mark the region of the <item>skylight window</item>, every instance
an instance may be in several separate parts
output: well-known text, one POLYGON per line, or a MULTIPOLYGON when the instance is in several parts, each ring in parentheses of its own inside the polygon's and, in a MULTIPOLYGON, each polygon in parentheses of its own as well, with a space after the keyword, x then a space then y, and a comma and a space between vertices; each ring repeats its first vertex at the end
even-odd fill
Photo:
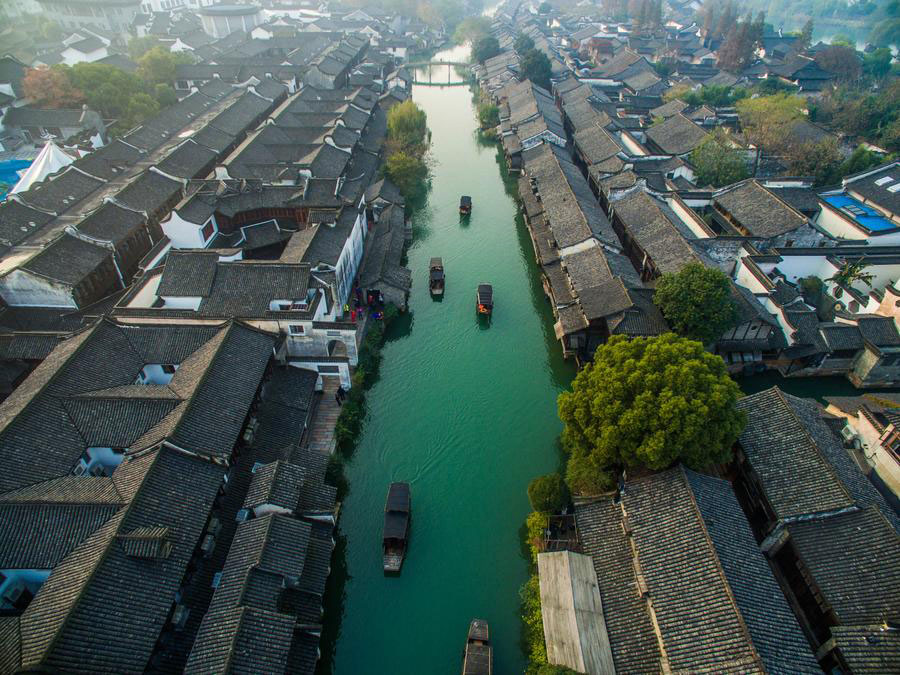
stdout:
POLYGON ((893 177, 889 176, 885 176, 875 181, 875 185, 882 186, 893 181, 894 179, 893 177))
POLYGON ((889 192, 896 193, 900 190, 900 183, 895 183, 895 184, 887 188, 889 192))

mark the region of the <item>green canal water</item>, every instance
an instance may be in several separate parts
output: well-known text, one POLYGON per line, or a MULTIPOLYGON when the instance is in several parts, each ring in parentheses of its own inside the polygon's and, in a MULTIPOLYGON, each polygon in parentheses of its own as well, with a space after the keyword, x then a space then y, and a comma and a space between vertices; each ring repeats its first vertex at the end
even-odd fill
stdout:
MULTIPOLYGON (((495 145, 479 141, 471 90, 466 87, 414 87, 413 98, 427 113, 436 164, 426 204, 413 215, 414 238, 407 255, 414 278, 408 313, 394 324, 384 349, 380 379, 368 392, 368 414, 364 431, 345 471, 350 486, 340 516, 338 544, 326 601, 321 671, 342 674, 389 673, 393 675, 458 673, 469 620, 476 617, 489 621, 497 673, 523 672, 525 660, 521 650, 518 588, 527 579, 528 566, 520 545, 520 528, 529 509, 525 487, 532 478, 558 467, 556 397, 571 381, 575 370, 564 362, 552 331, 552 313, 540 285, 530 240, 503 178, 502 158, 495 145), (381 569, 381 533, 385 495, 390 481, 410 481, 413 510, 409 551, 400 577, 386 578, 381 569), (443 257, 447 282, 444 301, 432 301, 427 288, 428 264, 431 256, 443 257), (475 318, 475 288, 480 281, 493 283, 495 308, 490 324, 475 318), (472 217, 461 222, 457 208, 461 193, 473 196, 472 217)), ((458 60, 459 52, 447 51, 434 57, 458 60)))

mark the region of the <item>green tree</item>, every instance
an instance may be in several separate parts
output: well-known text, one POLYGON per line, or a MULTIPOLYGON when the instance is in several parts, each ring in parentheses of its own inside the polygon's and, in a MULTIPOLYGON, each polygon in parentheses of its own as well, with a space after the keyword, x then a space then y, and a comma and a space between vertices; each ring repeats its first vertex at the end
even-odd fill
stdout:
POLYGON ((528 495, 532 508, 536 511, 544 513, 554 513, 560 511, 568 504, 569 494, 562 476, 557 472, 534 478, 528 485, 528 495))
POLYGON ((424 153, 428 131, 426 114, 413 100, 409 99, 391 107, 387 117, 389 140, 393 142, 405 153, 415 155, 420 155, 424 153))
POLYGON ((840 286, 849 287, 856 283, 861 283, 871 288, 874 279, 874 275, 864 271, 870 265, 861 258, 855 261, 845 261, 839 270, 831 277, 826 280, 840 286))
POLYGON ((159 112, 160 108, 159 104, 149 95, 145 93, 138 93, 129 99, 126 107, 123 127, 128 128, 133 127, 159 112))
POLYGON ((860 60, 855 49, 849 47, 832 45, 816 53, 815 60, 821 68, 835 75, 837 81, 846 82, 857 80, 861 74, 861 65, 860 60))
POLYGON ((696 168, 696 181, 698 185, 705 186, 721 187, 747 178, 749 174, 745 154, 740 148, 736 148, 720 126, 713 131, 691 152, 691 164, 696 168))
POLYGON ((455 30, 453 35, 454 41, 458 44, 464 44, 468 43, 474 45, 478 40, 491 35, 491 20, 483 16, 470 16, 461 21, 455 30))
POLYGON ((550 91, 551 83, 552 68, 548 58, 544 53, 536 49, 531 49, 520 56, 519 66, 521 75, 523 79, 527 79, 545 89, 550 91))
POLYGON ((791 175, 814 176, 816 185, 824 185, 837 181, 834 177, 841 162, 841 157, 837 142, 834 138, 828 138, 818 143, 806 143, 793 146, 788 156, 788 167, 791 175))
POLYGON ((130 58, 136 62, 145 54, 152 49, 161 46, 159 39, 151 35, 140 37, 134 37, 129 40, 127 47, 130 58))
POLYGON ((805 23, 798 35, 798 38, 795 44, 796 51, 802 52, 808 50, 812 43, 814 26, 812 18, 810 18, 805 23))
POLYGON ((406 199, 410 199, 420 194, 428 175, 428 168, 423 159, 402 151, 396 151, 388 156, 384 168, 384 173, 397 187, 406 199))
POLYGON ((543 628, 539 578, 537 574, 533 574, 520 590, 520 611, 523 623, 523 642, 529 657, 529 662, 536 667, 547 662, 547 656, 543 628))
POLYGON ((164 84, 157 84, 154 88, 154 97, 161 108, 172 105, 177 102, 177 95, 171 86, 164 84))
POLYGON ((499 116, 499 107, 487 101, 484 101, 478 104, 477 112, 480 128, 483 130, 493 129, 500 123, 499 116))
POLYGON ((485 36, 474 43, 472 49, 472 57, 474 61, 481 63, 499 54, 501 50, 497 38, 490 36, 485 36))
POLYGON ((900 18, 886 18, 875 25, 869 35, 869 41, 873 44, 879 47, 889 47, 892 45, 900 44, 900 18))
POLYGON ((842 46, 849 47, 855 49, 856 45, 854 40, 847 35, 843 34, 837 34, 832 37, 830 44, 833 46, 842 46))
POLYGON ((170 84, 175 80, 176 65, 180 63, 188 63, 192 60, 186 54, 174 54, 161 47, 153 47, 138 59, 138 75, 146 82, 151 85, 160 84, 170 84))
POLYGON ((580 464, 576 476, 567 471, 569 487, 576 493, 593 492, 592 472, 606 480, 610 470, 635 467, 663 469, 679 461, 696 468, 730 460, 732 446, 744 424, 744 415, 734 407, 741 391, 730 377, 721 358, 705 351, 701 343, 671 334, 657 337, 630 339, 616 335, 596 351, 592 362, 578 373, 569 392, 562 393, 558 400, 559 415, 564 423, 563 443, 570 456, 580 464))
POLYGON ((527 35, 520 32, 515 39, 513 45, 517 54, 522 54, 534 48, 535 46, 533 39, 527 35))
POLYGON ((770 96, 743 99, 737 102, 736 106, 743 131, 750 142, 771 152, 777 154, 784 151, 791 142, 789 131, 794 122, 803 116, 804 101, 796 96, 785 94, 777 94, 770 96))
POLYGON ((653 300, 670 324, 680 335, 707 343, 711 343, 718 339, 726 330, 734 325, 737 318, 737 309, 731 295, 731 284, 729 279, 719 268, 710 268, 698 263, 689 263, 676 273, 665 274, 658 280, 653 300))
POLYGON ((891 65, 893 57, 890 49, 886 47, 881 47, 869 54, 865 55, 863 66, 864 71, 869 75, 875 78, 881 78, 887 75, 891 70, 891 65))

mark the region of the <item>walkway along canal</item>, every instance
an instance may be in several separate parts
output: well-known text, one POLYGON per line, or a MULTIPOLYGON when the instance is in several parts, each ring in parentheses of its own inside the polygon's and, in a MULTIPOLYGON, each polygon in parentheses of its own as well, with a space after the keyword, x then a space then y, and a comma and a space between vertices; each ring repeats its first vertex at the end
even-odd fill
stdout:
MULTIPOLYGON (((505 184, 496 145, 479 142, 471 89, 461 87, 414 87, 413 98, 427 112, 436 164, 426 205, 413 216, 414 240, 408 252, 408 266, 415 274, 409 312, 394 323, 383 351, 380 379, 368 392, 368 415, 362 436, 345 470, 350 489, 342 507, 338 543, 325 610, 322 671, 335 673, 448 674, 460 672, 462 652, 471 618, 488 619, 494 645, 495 673, 521 673, 526 663, 520 647, 519 587, 527 578, 527 563, 521 552, 518 534, 529 509, 525 487, 533 477, 557 469, 556 438, 561 428, 556 413, 556 397, 570 382, 575 370, 564 362, 552 331, 552 316, 539 282, 530 241, 505 184), (382 572, 381 533, 385 495, 392 480, 411 483, 412 517, 409 551, 400 577, 385 577, 382 572), (475 288, 482 280, 494 284, 494 315, 489 325, 475 319, 475 288), (443 302, 431 300, 428 287, 428 263, 435 256, 443 257, 447 288, 443 302), (461 222, 457 207, 462 193, 473 197, 471 218, 461 222)), ((460 60, 458 51, 439 54, 435 59, 460 60)))

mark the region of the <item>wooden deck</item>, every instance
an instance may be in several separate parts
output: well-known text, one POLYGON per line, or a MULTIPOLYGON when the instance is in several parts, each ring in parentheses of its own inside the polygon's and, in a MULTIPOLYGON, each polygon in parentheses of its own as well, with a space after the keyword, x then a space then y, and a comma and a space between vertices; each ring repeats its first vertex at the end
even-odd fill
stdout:
POLYGON ((597 579, 591 557, 570 551, 539 553, 538 564, 543 625, 549 664, 565 666, 582 673, 593 675, 616 673, 608 637, 597 579))
POLYGON ((317 408, 309 432, 309 448, 327 455, 333 454, 335 447, 335 441, 334 432, 335 424, 340 413, 340 407, 334 398, 339 383, 337 377, 324 377, 323 382, 323 390, 317 404, 317 408))

